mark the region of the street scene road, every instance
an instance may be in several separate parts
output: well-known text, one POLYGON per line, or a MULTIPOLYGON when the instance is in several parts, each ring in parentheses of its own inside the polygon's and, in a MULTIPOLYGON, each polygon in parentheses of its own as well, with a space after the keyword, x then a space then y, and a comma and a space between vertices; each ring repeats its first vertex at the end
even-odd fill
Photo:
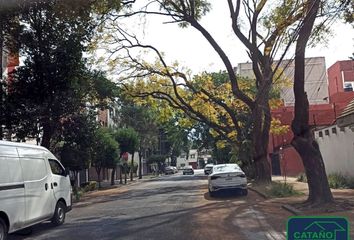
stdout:
POLYGON ((282 224, 273 224, 276 219, 272 219, 271 210, 277 215, 276 211, 264 208, 260 205, 265 200, 250 190, 248 196, 241 196, 236 193, 228 194, 223 194, 215 198, 210 198, 207 191, 207 178, 201 170, 196 170, 194 175, 185 176, 180 173, 170 176, 166 176, 129 186, 127 191, 115 193, 101 197, 98 202, 78 205, 67 215, 66 223, 54 229, 49 222, 33 227, 33 234, 25 236, 16 234, 10 236, 10 240, 34 239, 38 240, 51 239, 103 239, 156 239, 248 239, 252 240, 271 239, 285 239, 285 229, 286 217, 282 224))

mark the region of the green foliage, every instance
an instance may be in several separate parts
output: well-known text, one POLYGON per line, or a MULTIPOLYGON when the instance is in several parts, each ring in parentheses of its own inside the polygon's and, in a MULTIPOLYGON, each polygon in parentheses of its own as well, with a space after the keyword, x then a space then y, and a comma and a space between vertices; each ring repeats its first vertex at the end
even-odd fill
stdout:
POLYGON ((295 190, 291 184, 285 183, 276 182, 272 182, 270 186, 267 190, 268 195, 272 196, 273 197, 287 197, 296 195, 300 195, 301 193, 295 190))
POLYGON ((340 173, 333 173, 328 175, 328 180, 330 188, 339 189, 354 188, 354 177, 346 176, 340 173))
POLYGON ((84 169, 88 167, 91 160, 92 149, 94 137, 95 132, 98 126, 94 114, 90 112, 86 113, 82 113, 77 115, 74 115, 64 120, 62 127, 62 132, 58 138, 63 140, 60 143, 61 146, 57 150, 61 158, 61 162, 62 162, 64 166, 73 171, 78 171, 84 169))
MULTIPOLYGON (((14 133, 17 140, 37 137, 43 132, 42 145, 53 149, 52 137, 59 137, 62 127, 63 119, 69 119, 74 115, 79 115, 90 107, 94 109, 107 107, 115 98, 118 93, 115 84, 109 81, 103 72, 88 69, 83 53, 87 50, 87 44, 91 39, 95 23, 91 16, 91 3, 82 0, 72 1, 67 0, 59 1, 46 1, 36 2, 20 9, 22 13, 16 16, 16 24, 20 26, 10 31, 13 48, 20 51, 20 55, 25 56, 24 65, 17 68, 12 76, 11 89, 6 97, 6 102, 0 106, 5 106, 4 112, 5 116, 0 119, 2 125, 6 125, 8 132, 14 133)), ((66 152, 70 155, 79 155, 79 152, 66 152)))
POLYGON ((121 153, 127 152, 132 154, 133 153, 137 150, 139 137, 138 136, 137 132, 132 128, 120 128, 122 129, 118 129, 114 132, 114 136, 115 140, 119 143, 119 146, 121 153))
POLYGON ((306 173, 302 173, 297 176, 297 180, 298 182, 302 182, 307 183, 307 178, 306 173))
POLYGON ((150 164, 157 163, 165 163, 166 159, 166 156, 164 155, 152 155, 148 158, 147 162, 150 164))
POLYGON ((132 170, 134 174, 136 173, 138 168, 138 164, 134 162, 133 165, 133 169, 131 165, 132 164, 127 164, 126 168, 125 168, 127 173, 130 173, 131 171, 132 170))
MULTIPOLYGON (((183 19, 187 15, 194 18, 198 20, 203 16, 210 10, 211 6, 209 2, 204 0, 187 1, 185 0, 180 1, 172 0, 174 1, 167 0, 163 0, 160 4, 161 9, 171 14, 175 14, 180 16, 183 19)), ((189 23, 185 22, 183 22, 178 24, 182 27, 187 27, 189 23)))
POLYGON ((20 47, 20 54, 27 57, 24 61, 24 65, 17 68, 13 75, 13 79, 9 93, 8 99, 9 113, 7 117, 12 126, 14 132, 19 140, 28 137, 36 137, 38 133, 43 131, 43 138, 45 141, 41 143, 49 148, 50 137, 59 129, 60 121, 80 107, 81 102, 76 100, 76 91, 72 87, 72 82, 80 80, 85 68, 82 58, 82 53, 85 48, 84 43, 89 39, 90 33, 89 23, 80 21, 83 19, 70 17, 57 11, 57 5, 52 1, 41 4, 36 4, 22 12, 18 20, 22 28, 18 35, 17 40, 20 47))
POLYGON ((143 152, 148 149, 153 149, 157 145, 158 139, 158 128, 157 117, 155 113, 149 106, 141 106, 125 100, 121 101, 121 107, 119 115, 120 122, 119 122, 122 127, 130 127, 134 129, 138 135, 139 139, 139 146, 137 150, 143 152))
POLYGON ((83 191, 85 192, 94 191, 98 189, 98 186, 96 181, 89 181, 86 186, 83 187, 83 191))
POLYGON ((116 166, 119 161, 119 145, 113 137, 113 132, 109 129, 101 127, 97 129, 97 130, 94 137, 94 144, 92 147, 93 151, 92 158, 92 165, 97 169, 95 170, 100 171, 102 167, 111 168, 117 167, 116 166))

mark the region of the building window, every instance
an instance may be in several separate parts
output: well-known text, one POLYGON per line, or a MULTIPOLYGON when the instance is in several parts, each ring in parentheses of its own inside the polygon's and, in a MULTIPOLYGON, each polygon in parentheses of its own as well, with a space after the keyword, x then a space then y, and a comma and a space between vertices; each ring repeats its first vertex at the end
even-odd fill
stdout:
POLYGON ((353 83, 351 82, 344 82, 344 92, 352 92, 353 90, 353 83))
POLYGON ((325 135, 328 136, 329 136, 329 130, 327 130, 329 129, 325 130, 325 135))
POLYGON ((323 137, 323 132, 321 131, 319 132, 318 133, 319 137, 323 137))
POLYGON ((345 127, 340 127, 340 131, 343 132, 345 132, 345 127))
POLYGON ((332 133, 335 134, 337 133, 337 131, 336 127, 333 127, 332 129, 332 133))
POLYGON ((192 159, 196 158, 195 157, 195 154, 191 154, 190 157, 192 159))

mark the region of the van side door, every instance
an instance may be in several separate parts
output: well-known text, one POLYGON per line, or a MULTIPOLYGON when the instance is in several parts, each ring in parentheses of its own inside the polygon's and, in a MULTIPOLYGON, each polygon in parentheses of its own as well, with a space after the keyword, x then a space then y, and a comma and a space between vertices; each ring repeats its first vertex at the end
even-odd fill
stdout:
POLYGON ((25 217, 25 194, 24 184, 22 176, 22 171, 16 147, 3 145, 5 146, 0 145, 0 212, 4 212, 8 216, 10 224, 9 233, 20 228, 26 223, 24 221, 25 217))
POLYGON ((42 221, 51 217, 53 213, 55 205, 53 193, 50 185, 51 181, 50 175, 47 168, 44 156, 44 151, 36 149, 27 149, 19 149, 20 161, 22 168, 24 180, 25 187, 26 211, 26 226, 31 225, 42 221))

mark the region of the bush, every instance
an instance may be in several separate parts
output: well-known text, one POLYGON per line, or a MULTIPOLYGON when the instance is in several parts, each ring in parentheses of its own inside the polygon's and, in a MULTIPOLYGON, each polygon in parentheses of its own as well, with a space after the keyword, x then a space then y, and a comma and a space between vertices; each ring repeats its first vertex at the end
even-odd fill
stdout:
POLYGON ((97 182, 95 181, 91 181, 89 182, 83 183, 81 186, 84 192, 87 192, 96 190, 98 188, 97 186, 97 182))
POLYGON ((330 188, 338 189, 339 188, 349 188, 348 180, 349 180, 348 178, 340 173, 333 173, 328 175, 328 180, 330 188))
POLYGON ((354 177, 349 177, 348 180, 348 186, 350 189, 354 189, 354 177))
POLYGON ((302 182, 307 183, 307 177, 305 173, 302 173, 298 175, 297 180, 298 182, 302 182))
POLYGON ((79 201, 83 194, 83 193, 81 188, 73 187, 73 196, 75 201, 79 201))
POLYGON ((347 188, 354 189, 354 177, 346 176, 340 173, 333 173, 328 175, 328 180, 330 188, 337 189, 345 189, 347 188))
POLYGON ((292 185, 285 183, 276 182, 272 182, 269 189, 268 190, 268 195, 275 197, 286 197, 296 195, 300 195, 301 193, 295 190, 292 185))

